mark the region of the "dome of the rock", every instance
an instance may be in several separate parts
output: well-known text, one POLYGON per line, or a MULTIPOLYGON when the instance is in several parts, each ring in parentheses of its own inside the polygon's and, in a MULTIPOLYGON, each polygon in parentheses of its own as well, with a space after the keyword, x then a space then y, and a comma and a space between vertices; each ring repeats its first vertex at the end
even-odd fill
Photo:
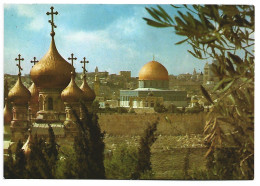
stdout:
POLYGON ((139 80, 169 80, 168 73, 167 69, 166 69, 163 65, 156 61, 150 61, 142 67, 139 73, 139 80))

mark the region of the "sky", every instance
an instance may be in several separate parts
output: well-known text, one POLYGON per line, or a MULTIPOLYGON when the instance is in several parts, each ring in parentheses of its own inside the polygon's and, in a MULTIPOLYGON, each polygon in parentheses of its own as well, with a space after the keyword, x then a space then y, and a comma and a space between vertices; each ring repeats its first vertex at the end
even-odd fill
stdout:
MULTIPOLYGON (((121 71, 131 71, 133 77, 137 77, 142 66, 154 58, 166 67, 169 73, 176 75, 183 73, 192 73, 194 68, 198 71, 202 71, 206 61, 202 61, 195 58, 186 51, 191 47, 187 44, 177 45, 174 44, 184 38, 175 34, 173 28, 157 28, 148 26, 142 18, 144 17, 151 18, 144 7, 155 7, 156 5, 133 4, 129 5, 125 4, 57 4, 53 5, 49 4, 4 4, 4 73, 13 74, 18 74, 17 62, 14 60, 20 53, 25 60, 21 63, 23 69, 22 74, 29 74, 31 68, 33 64, 29 62, 35 57, 40 60, 45 54, 48 51, 51 39, 50 33, 51 27, 48 21, 51 17, 46 15, 46 12, 50 12, 50 7, 54 5, 54 11, 58 11, 58 15, 53 17, 56 27, 55 32, 55 38, 56 46, 60 54, 69 62, 68 58, 72 52, 77 59, 74 63, 77 72, 81 72, 82 70, 80 61, 85 57, 89 62, 86 69, 90 72, 94 72, 96 66, 102 71, 106 71, 117 74, 121 71)), ((167 5, 161 5, 173 15, 177 15, 174 9, 167 5)))

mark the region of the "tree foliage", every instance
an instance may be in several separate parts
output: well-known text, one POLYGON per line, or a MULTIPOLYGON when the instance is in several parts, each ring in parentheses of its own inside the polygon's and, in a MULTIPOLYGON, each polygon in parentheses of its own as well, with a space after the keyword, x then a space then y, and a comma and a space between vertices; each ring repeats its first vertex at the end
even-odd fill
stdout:
POLYGON ((136 169, 132 176, 133 179, 140 179, 142 175, 142 174, 151 173, 152 169, 151 164, 151 147, 153 144, 157 139, 157 137, 155 133, 157 131, 158 119, 157 121, 149 125, 148 126, 140 140, 140 142, 138 150, 138 154, 137 159, 138 157, 136 169))
MULTIPOLYGON (((184 43, 188 43, 192 49, 187 51, 197 59, 210 59, 216 62, 212 64, 211 71, 218 77, 219 81, 215 86, 213 91, 209 91, 201 85, 201 89, 204 96, 212 105, 212 109, 209 113, 208 121, 205 126, 206 140, 209 145, 208 155, 220 148, 226 143, 238 147, 238 151, 239 157, 236 163, 237 169, 239 172, 237 179, 253 179, 254 173, 254 41, 255 19, 254 6, 248 5, 188 5, 178 6, 170 5, 177 11, 178 15, 171 17, 160 5, 155 8, 145 8, 153 18, 144 18, 148 25, 156 27, 172 27, 177 35, 184 36, 183 40, 176 43, 178 45, 184 43), (223 126, 229 126, 230 132, 224 131, 223 126), (214 92, 217 96, 214 100, 210 94, 214 92)), ((220 157, 218 160, 223 161, 220 157)))
POLYGON ((118 146, 115 150, 110 153, 107 153, 107 157, 105 159, 106 177, 109 179, 131 179, 137 165, 138 157, 137 159, 138 153, 137 148, 129 146, 125 143, 123 143, 118 146))
POLYGON ((76 161, 78 170, 77 175, 78 178, 89 179, 105 179, 104 156, 104 151, 105 145, 103 141, 104 139, 104 133, 102 133, 100 127, 98 123, 98 117, 96 113, 92 113, 88 111, 84 104, 81 104, 85 116, 81 121, 75 112, 74 113, 77 119, 78 127, 78 134, 74 140, 74 148, 76 161))
POLYGON ((56 143, 55 136, 53 130, 49 124, 49 139, 47 143, 45 138, 40 138, 36 135, 32 137, 32 139, 29 143, 30 152, 26 156, 23 149, 22 150, 23 144, 20 139, 16 145, 16 149, 14 155, 9 147, 8 151, 8 158, 6 158, 4 164, 5 170, 5 178, 19 179, 23 179, 27 178, 32 179, 40 179, 45 178, 50 179, 55 178, 56 164, 58 160, 58 148, 56 143))

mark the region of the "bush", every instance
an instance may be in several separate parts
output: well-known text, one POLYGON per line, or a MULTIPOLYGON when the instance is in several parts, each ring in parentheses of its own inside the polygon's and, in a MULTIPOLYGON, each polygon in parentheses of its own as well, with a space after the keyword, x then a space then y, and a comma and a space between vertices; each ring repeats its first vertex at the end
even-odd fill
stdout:
POLYGON ((131 176, 135 170, 135 168, 137 165, 138 159, 137 157, 138 153, 137 148, 133 147, 129 147, 127 144, 123 143, 116 148, 116 150, 112 151, 112 155, 108 155, 108 151, 106 154, 107 154, 104 164, 105 164, 106 176, 109 179, 131 179, 131 176))

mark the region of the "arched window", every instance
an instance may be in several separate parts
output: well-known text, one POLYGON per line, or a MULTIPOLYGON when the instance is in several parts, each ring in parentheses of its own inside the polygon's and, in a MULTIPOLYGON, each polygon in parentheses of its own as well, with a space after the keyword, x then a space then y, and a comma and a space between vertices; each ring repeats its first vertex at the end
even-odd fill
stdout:
POLYGON ((43 110, 43 98, 40 94, 39 99, 39 110, 43 110))
POLYGON ((48 110, 53 110, 53 100, 50 96, 48 99, 48 110))
POLYGON ((151 101, 150 104, 151 107, 154 107, 154 101, 151 101))

